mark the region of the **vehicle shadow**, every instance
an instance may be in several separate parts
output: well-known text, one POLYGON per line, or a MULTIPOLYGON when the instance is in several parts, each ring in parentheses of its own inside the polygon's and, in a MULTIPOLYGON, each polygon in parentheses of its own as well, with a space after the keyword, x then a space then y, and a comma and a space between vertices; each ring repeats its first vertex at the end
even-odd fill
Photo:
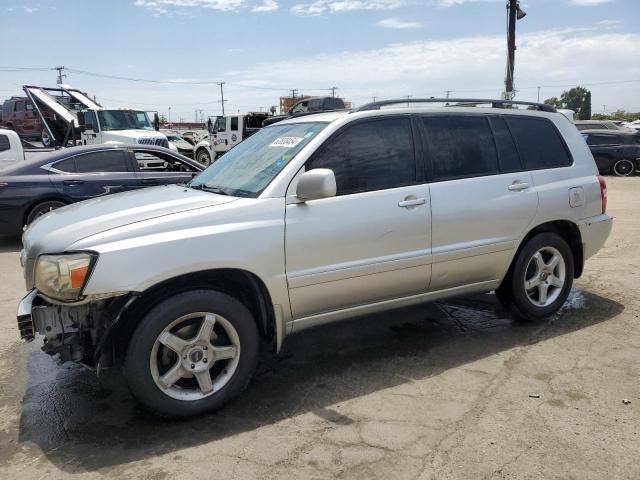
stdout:
POLYGON ((219 412, 202 417, 178 421, 155 418, 139 407, 129 394, 118 372, 112 371, 98 379, 94 374, 72 364, 57 365, 54 359, 37 350, 29 354, 27 390, 23 400, 18 442, 34 442, 49 460, 67 473, 87 472, 140 460, 229 437, 305 413, 311 412, 330 422, 347 425, 354 420, 331 409, 332 405, 415 380, 429 378, 449 369, 455 368, 518 346, 534 344, 606 321, 622 312, 623 305, 591 293, 574 290, 565 308, 551 320, 537 323, 513 322, 492 295, 479 295, 361 318, 302 332, 287 341, 286 347, 280 356, 265 355, 250 386, 238 399, 219 412))
POLYGON ((11 236, 0 235, 0 253, 13 252, 18 252, 22 249, 21 239, 20 235, 9 235, 11 236))

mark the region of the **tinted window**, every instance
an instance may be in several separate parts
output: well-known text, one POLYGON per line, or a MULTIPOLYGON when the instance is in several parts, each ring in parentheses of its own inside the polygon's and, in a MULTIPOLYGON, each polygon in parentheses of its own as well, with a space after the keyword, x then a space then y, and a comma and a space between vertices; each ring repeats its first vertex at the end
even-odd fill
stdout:
POLYGON ((76 172, 75 160, 75 156, 70 158, 66 159, 56 163, 52 166, 56 169, 64 172, 68 172, 72 173, 76 172))
POLYGON ((0 151, 5 151, 10 149, 10 144, 9 139, 7 135, 1 135, 0 133, 0 151))
POLYGON ((513 117, 506 120, 515 139, 519 154, 526 168, 531 170, 535 169, 554 168, 571 165, 571 160, 561 138, 552 123, 545 119, 513 117))
POLYGON ((189 165, 178 160, 174 157, 163 152, 147 151, 136 151, 134 154, 139 168, 141 171, 168 172, 195 172, 197 170, 189 165))
POLYGON ((307 170, 315 168, 328 168, 334 170, 337 186, 337 195, 345 195, 354 193, 398 187, 415 183, 416 173, 410 120, 405 118, 391 118, 352 125, 336 137, 329 140, 325 147, 307 163, 307 170))
POLYGON ((487 118, 479 116, 431 116, 422 118, 426 136, 427 154, 432 166, 434 179, 443 179, 479 175, 498 172, 498 162, 493 137, 487 118))
POLYGON ((610 135, 597 135, 591 134, 587 136, 587 144, 592 146, 599 145, 607 145, 616 144, 620 142, 615 137, 610 135))
POLYGON ((238 117, 233 117, 231 118, 230 129, 233 131, 237 131, 238 129, 238 117))
POLYGON ((25 103, 22 101, 20 101, 15 103, 15 111, 24 111, 24 109, 25 103))
POLYGON ((498 153, 499 164, 501 172, 512 172, 522 169, 522 167, 518 153, 512 136, 508 128, 504 119, 499 117, 492 117, 490 121, 493 129, 495 141, 498 153))
POLYGON ((96 152, 83 155, 76 157, 76 167, 78 173, 107 172, 126 172, 130 170, 128 167, 128 155, 126 151, 106 151, 102 152, 96 152))

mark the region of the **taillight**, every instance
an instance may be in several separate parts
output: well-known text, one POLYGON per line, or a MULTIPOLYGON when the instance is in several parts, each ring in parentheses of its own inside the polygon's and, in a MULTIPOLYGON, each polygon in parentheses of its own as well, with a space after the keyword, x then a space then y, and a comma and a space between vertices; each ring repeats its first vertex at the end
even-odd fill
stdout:
POLYGON ((604 178, 604 177, 599 175, 598 178, 601 194, 602 210, 602 214, 606 214, 607 200, 607 189, 606 182, 604 178))

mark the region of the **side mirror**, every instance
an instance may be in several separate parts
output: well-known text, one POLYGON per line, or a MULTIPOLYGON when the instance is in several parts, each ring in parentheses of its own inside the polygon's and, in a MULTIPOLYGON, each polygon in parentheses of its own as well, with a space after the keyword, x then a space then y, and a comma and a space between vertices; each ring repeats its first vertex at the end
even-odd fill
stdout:
POLYGON ((160 127, 160 122, 158 112, 154 113, 154 118, 153 123, 155 131, 159 131, 160 127))
POLYGON ((77 112, 76 117, 77 115, 78 125, 79 127, 83 127, 85 125, 85 121, 84 112, 77 112))
POLYGON ((335 176, 332 170, 319 168, 305 172, 299 179, 296 190, 296 195, 300 200, 305 201, 326 198, 335 196, 337 191, 335 176))

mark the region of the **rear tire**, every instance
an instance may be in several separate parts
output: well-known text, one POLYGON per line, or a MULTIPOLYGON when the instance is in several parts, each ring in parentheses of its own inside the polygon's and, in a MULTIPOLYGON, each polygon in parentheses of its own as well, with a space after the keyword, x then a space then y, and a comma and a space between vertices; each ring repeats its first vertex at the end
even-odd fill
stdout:
POLYGON ((26 226, 30 225, 33 221, 42 216, 56 209, 61 207, 66 206, 66 203, 56 200, 50 200, 35 205, 30 211, 27 217, 26 222, 26 226))
POLYGON ((554 233, 541 233, 528 240, 518 254, 509 272, 496 292, 499 299, 506 308, 517 318, 527 320, 540 320, 555 314, 562 306, 567 298, 572 286, 574 275, 574 261, 572 252, 566 241, 560 236, 554 233))
POLYGON ((124 364, 124 374, 133 395, 148 409, 156 415, 171 417, 186 417, 216 410, 241 393, 249 383, 257 364, 259 341, 257 326, 251 314, 245 306, 233 297, 213 290, 193 290, 177 294, 159 303, 142 318, 129 343, 124 364))
POLYGON ((636 169, 636 164, 631 160, 627 159, 623 159, 615 162, 612 168, 612 171, 615 176, 619 176, 624 177, 633 175, 636 169))

